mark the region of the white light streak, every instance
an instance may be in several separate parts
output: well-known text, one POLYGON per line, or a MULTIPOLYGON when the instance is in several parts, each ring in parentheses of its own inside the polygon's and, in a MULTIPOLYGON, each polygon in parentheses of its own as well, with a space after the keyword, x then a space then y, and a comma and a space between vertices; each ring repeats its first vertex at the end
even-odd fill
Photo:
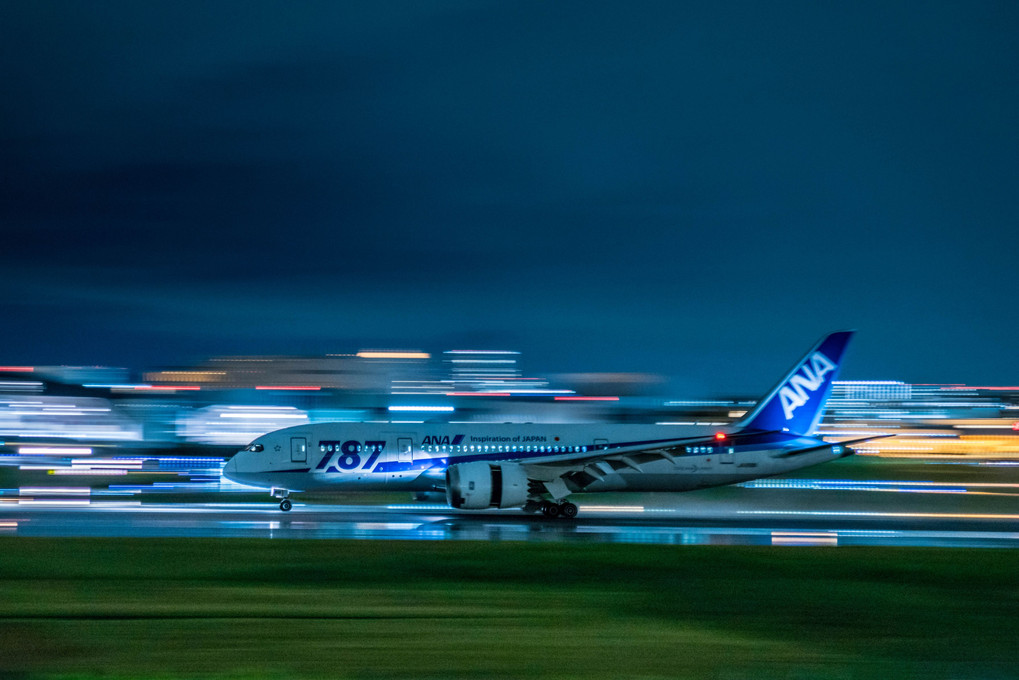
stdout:
POLYGON ((457 354, 480 355, 518 355, 521 353, 517 351, 493 350, 451 350, 443 352, 446 354, 457 354))
POLYGON ((306 415, 301 414, 270 412, 265 411, 259 412, 235 412, 224 412, 219 415, 220 418, 246 418, 250 419, 254 418, 259 419, 307 419, 306 415))
POLYGON ((67 456, 86 455, 91 455, 93 451, 92 448, 86 447, 18 447, 18 455, 63 455, 67 456))
POLYGON ((45 499, 23 498, 18 498, 18 505, 37 505, 56 506, 87 505, 91 503, 90 499, 45 499))
POLYGON ((129 468, 140 469, 143 467, 143 461, 139 459, 90 459, 86 461, 76 461, 72 462, 71 469, 93 469, 110 468, 131 469, 129 468))
POLYGON ((449 362, 452 363, 481 364, 515 364, 516 360, 485 359, 484 359, 450 359, 449 362))
POLYGON ((51 470, 51 474, 61 476, 120 476, 129 474, 127 469, 99 469, 77 468, 72 469, 68 468, 42 468, 51 470))
POLYGON ((19 487, 19 495, 24 496, 47 495, 72 495, 87 496, 91 494, 91 487, 19 487))
POLYGON ((838 545, 838 537, 837 533, 827 532, 772 532, 772 545, 838 545))
POLYGON ((418 523, 354 523, 353 528, 359 531, 390 531, 394 530, 398 531, 413 530, 418 528, 422 525, 418 523))
POLYGON ((645 512, 645 508, 642 506, 621 506, 605 505, 601 506, 597 505, 583 505, 581 509, 585 511, 602 512, 635 513, 641 513, 645 512))

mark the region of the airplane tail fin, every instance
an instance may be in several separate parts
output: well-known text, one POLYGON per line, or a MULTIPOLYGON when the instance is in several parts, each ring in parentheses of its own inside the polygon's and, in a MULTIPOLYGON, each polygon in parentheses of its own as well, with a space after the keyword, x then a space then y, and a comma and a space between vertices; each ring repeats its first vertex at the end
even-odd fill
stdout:
POLYGON ((825 405, 831 393, 833 383, 837 376, 845 350, 854 331, 839 331, 823 337, 757 405, 754 409, 736 424, 739 429, 769 431, 787 431, 795 434, 810 435, 815 431, 822 417, 825 405))

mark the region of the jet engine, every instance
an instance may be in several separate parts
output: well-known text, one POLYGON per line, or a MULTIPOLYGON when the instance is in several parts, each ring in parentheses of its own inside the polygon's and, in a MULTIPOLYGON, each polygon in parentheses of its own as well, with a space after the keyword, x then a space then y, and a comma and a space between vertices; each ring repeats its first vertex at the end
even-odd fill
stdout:
POLYGON ((528 498, 528 480, 522 466, 517 463, 492 464, 484 461, 477 461, 450 465, 446 472, 446 499, 451 507, 461 509, 512 508, 524 506, 528 498))

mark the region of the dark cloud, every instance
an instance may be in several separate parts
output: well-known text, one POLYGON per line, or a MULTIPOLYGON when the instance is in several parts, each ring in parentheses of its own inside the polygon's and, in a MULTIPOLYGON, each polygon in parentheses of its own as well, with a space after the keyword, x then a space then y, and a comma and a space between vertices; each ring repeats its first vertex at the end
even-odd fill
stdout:
POLYGON ((152 364, 236 351, 327 351, 372 343, 437 348, 464 338, 498 338, 526 352, 535 370, 660 370, 700 385, 763 388, 779 365, 825 330, 852 325, 863 330, 850 370, 860 377, 1014 383, 1002 366, 1019 323, 1006 309, 1016 284, 1019 134, 1014 124, 1017 14, 1009 3, 821 7, 813 3, 707 5, 579 3, 177 3, 172 4, 39 2, 11 6, 1 26, 0 222, 4 233, 0 314, 20 331, 3 344, 7 361, 152 364), (732 366, 732 357, 746 352, 755 372, 732 366))

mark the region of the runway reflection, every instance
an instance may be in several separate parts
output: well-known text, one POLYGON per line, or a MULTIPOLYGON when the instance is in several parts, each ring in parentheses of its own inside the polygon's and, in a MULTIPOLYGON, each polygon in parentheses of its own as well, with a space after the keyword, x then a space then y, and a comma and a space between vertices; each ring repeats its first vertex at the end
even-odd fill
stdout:
POLYGON ((809 513, 713 508, 712 513, 671 512, 636 512, 624 507, 595 511, 585 507, 583 517, 573 521, 555 520, 513 512, 460 513, 436 506, 295 506, 294 511, 285 515, 266 503, 149 505, 97 503, 82 507, 57 507, 45 505, 0 505, 0 535, 35 536, 68 536, 227 537, 298 539, 508 541, 704 545, 810 546, 855 546, 1019 547, 1015 516, 991 514, 866 512, 856 513, 814 511, 809 513))

